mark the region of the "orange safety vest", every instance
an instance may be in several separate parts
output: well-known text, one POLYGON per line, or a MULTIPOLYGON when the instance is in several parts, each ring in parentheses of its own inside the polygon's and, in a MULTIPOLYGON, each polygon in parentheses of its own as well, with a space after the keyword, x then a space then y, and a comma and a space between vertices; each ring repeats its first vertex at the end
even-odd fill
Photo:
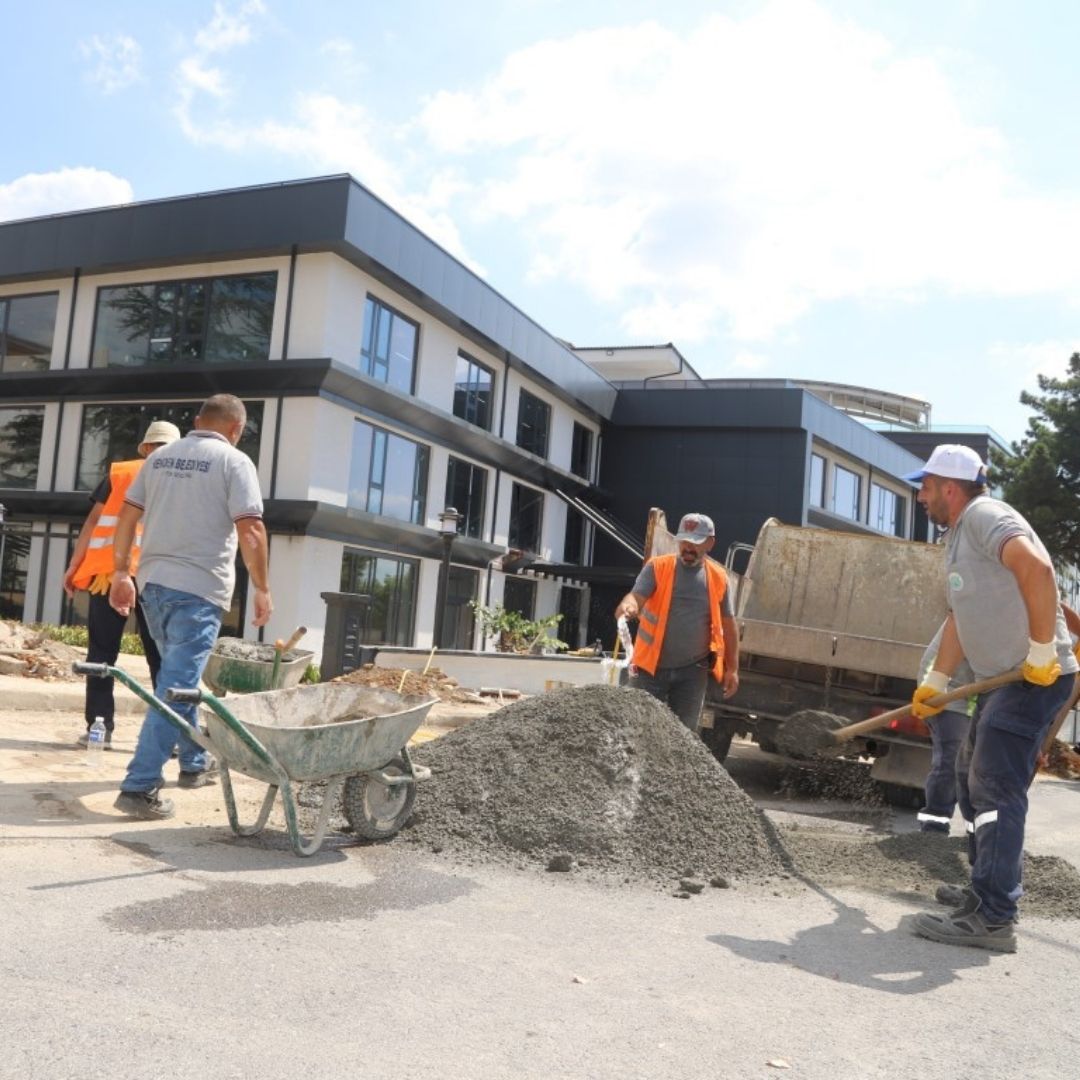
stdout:
MULTIPOLYGON (((114 571, 113 544, 118 516, 128 489, 143 465, 143 459, 113 463, 110 468, 110 493, 99 518, 92 532, 87 552, 72 583, 76 589, 86 589, 98 574, 110 574, 114 571)), ((138 566, 142 532, 142 525, 140 521, 137 525, 130 555, 130 572, 133 578, 138 566)))
MULTIPOLYGON (((633 664, 654 676, 659 662, 669 614, 674 582, 677 554, 657 556, 651 560, 655 576, 656 588, 639 613, 639 624, 633 652, 633 664)), ((724 569, 709 557, 705 562, 710 608, 710 649, 716 659, 710 672, 718 682, 722 682, 724 671, 724 637, 719 607, 727 589, 727 578, 724 569)))

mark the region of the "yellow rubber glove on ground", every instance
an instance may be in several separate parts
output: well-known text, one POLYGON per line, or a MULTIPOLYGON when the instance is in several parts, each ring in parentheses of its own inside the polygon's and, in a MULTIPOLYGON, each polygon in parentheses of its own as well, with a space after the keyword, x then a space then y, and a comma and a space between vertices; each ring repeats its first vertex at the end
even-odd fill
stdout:
POLYGON ((922 682, 915 690, 912 701, 911 713, 920 721, 936 715, 943 711, 944 706, 932 706, 925 704, 926 700, 946 692, 950 676, 933 669, 926 673, 922 682))
POLYGON ((1029 638, 1029 653, 1022 666, 1022 672, 1024 680, 1035 685, 1044 686, 1052 685, 1061 674, 1061 668, 1057 658, 1055 641, 1040 643, 1029 638))

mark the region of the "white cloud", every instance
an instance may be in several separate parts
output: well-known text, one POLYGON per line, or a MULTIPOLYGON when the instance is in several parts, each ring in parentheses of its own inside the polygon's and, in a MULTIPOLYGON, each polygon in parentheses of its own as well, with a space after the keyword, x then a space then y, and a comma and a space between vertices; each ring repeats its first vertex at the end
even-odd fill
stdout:
POLYGON ((223 3, 215 3, 213 16, 209 23, 196 33, 195 44, 200 51, 208 53, 228 51, 238 45, 247 44, 252 38, 252 16, 260 16, 266 14, 266 8, 262 0, 245 0, 232 11, 223 3))
POLYGON ((56 213, 128 203, 133 200, 133 189, 129 182, 108 172, 88 167, 63 168, 51 173, 28 173, 6 184, 0 184, 0 220, 13 220, 56 213))
POLYGON ((110 94, 125 88, 141 79, 141 47, 135 39, 125 34, 115 34, 107 37, 95 35, 81 42, 78 47, 81 55, 93 64, 86 76, 105 93, 110 94))
POLYGON ((1042 375, 1059 379, 1067 378, 1069 361, 1073 353, 1080 352, 1080 337, 1072 340, 1052 340, 1016 343, 996 342, 989 347, 987 355, 988 365, 997 376, 1008 379, 1015 384, 1022 384, 1027 390, 1037 391, 1037 376, 1042 375))
POLYGON ((1080 200, 1070 195, 1040 196, 1029 191, 1011 169, 1007 145, 999 133, 966 117, 957 92, 933 59, 900 53, 887 39, 834 16, 810 0, 777 0, 740 19, 716 14, 683 35, 652 22, 539 43, 508 56, 499 71, 474 91, 441 92, 427 102, 419 122, 434 150, 490 174, 469 199, 490 218, 511 218, 520 234, 532 238, 531 276, 575 282, 599 301, 622 307, 624 327, 652 339, 697 340, 726 329, 743 342, 769 340, 823 301, 853 299, 902 303, 931 291, 1000 296, 1080 293, 1080 200))

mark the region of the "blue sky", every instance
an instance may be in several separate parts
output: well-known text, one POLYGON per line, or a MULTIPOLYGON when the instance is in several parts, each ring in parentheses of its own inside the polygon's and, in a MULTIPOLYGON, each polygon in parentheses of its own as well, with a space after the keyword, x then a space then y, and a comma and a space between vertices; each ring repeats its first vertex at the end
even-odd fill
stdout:
POLYGON ((847 382, 930 400, 935 423, 989 425, 1010 441, 1022 435, 1031 412, 1017 400, 1039 372, 1059 375, 1080 343, 1080 193, 1080 118, 1073 78, 1080 6, 1060 0, 903 0, 743 0, 731 3, 520 0, 450 3, 359 0, 191 0, 180 6, 101 0, 92 3, 0 0, 8 88, 19 88, 4 116, 0 220, 346 171, 352 174, 473 268, 548 330, 581 346, 673 342, 706 377, 790 377, 847 382))

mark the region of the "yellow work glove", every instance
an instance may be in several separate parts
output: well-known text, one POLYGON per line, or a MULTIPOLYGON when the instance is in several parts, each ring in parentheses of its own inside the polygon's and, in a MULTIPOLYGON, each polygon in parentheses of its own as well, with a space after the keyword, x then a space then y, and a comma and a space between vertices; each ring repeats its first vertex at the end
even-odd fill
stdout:
POLYGON ((1054 683, 1061 674, 1061 667, 1057 659, 1056 642, 1039 643, 1029 638, 1029 652, 1022 666, 1022 673, 1025 681, 1040 686, 1048 686, 1054 683))
POLYGON ((923 681, 915 690, 912 701, 911 712, 917 719, 924 720, 943 711, 944 706, 933 706, 925 704, 926 700, 947 692, 949 676, 939 671, 931 669, 924 677, 923 681))
POLYGON ((1080 640, 1078 640, 1077 644, 1074 646, 1073 651, 1075 657, 1080 661, 1080 640))
POLYGON ((100 573, 93 578, 88 586, 87 591, 92 594, 106 594, 109 592, 111 583, 111 574, 100 573))

